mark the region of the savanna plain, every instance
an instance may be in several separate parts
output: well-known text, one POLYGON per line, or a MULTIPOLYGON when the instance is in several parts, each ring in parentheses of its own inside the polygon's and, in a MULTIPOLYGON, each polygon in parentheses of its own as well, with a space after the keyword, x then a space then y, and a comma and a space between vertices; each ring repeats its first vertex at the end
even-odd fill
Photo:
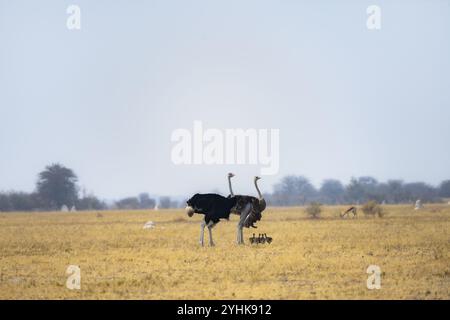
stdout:
POLYGON ((258 224, 258 229, 244 229, 245 245, 239 246, 235 243, 237 216, 219 223, 213 230, 215 246, 211 248, 205 231, 205 246, 201 247, 198 241, 202 216, 187 217, 183 210, 135 211, 0 213, 0 299, 450 299, 450 205, 428 204, 421 210, 415 211, 411 205, 385 205, 383 217, 368 217, 359 212, 357 218, 341 218, 340 213, 345 207, 325 206, 319 218, 309 218, 302 207, 284 208, 267 208, 258 224), (81 290, 70 290, 65 286, 69 275, 65 273, 69 265, 80 266, 81 290), (381 273, 381 289, 367 289, 367 268, 371 265, 379 266, 381 273), (253 234, 265 233, 274 239, 270 244, 250 244, 249 239, 253 234), (147 221, 154 221, 154 227, 147 229, 142 228, 147 221))

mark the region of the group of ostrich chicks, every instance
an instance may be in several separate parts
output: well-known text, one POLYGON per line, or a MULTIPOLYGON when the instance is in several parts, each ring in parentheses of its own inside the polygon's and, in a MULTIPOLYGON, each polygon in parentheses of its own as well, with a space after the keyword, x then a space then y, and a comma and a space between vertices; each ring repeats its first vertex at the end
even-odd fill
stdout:
POLYGON ((261 234, 257 237, 256 238, 254 232, 253 235, 251 238, 249 238, 251 244, 262 244, 266 243, 266 242, 270 244, 272 242, 273 238, 266 235, 266 233, 261 234))
MULTIPOLYGON (((235 214, 241 216, 237 225, 237 231, 236 242, 239 244, 244 244, 243 231, 244 227, 249 228, 251 227, 256 228, 255 223, 262 219, 262 213, 266 207, 266 202, 260 191, 257 183, 260 177, 254 176, 254 184, 259 197, 255 197, 246 195, 235 195, 232 190, 231 179, 235 175, 229 172, 228 177, 228 182, 230 194, 226 197, 216 194, 196 194, 187 201, 186 212, 189 217, 192 217, 194 213, 204 214, 204 219, 201 224, 200 237, 199 241, 202 246, 204 245, 204 228, 208 228, 210 246, 214 246, 214 242, 212 236, 212 228, 222 219, 229 219, 230 214, 235 214)), ((258 242, 251 240, 258 239, 254 237, 249 239, 252 244, 258 242)), ((271 237, 269 242, 273 241, 271 237)), ((264 239, 268 238, 266 235, 264 239)), ((261 241, 259 243, 266 243, 261 241)))

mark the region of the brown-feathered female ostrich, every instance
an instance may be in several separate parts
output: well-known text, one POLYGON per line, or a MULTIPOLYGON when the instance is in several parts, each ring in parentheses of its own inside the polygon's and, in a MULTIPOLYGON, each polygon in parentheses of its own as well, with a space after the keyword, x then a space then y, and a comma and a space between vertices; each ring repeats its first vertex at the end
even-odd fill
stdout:
POLYGON ((234 195, 232 188, 231 182, 231 178, 234 177, 234 173, 228 173, 228 180, 230 193, 229 198, 236 198, 236 205, 231 209, 231 213, 235 214, 240 215, 240 220, 237 227, 237 244, 244 244, 243 231, 243 227, 249 228, 250 227, 257 228, 253 225, 262 218, 262 214, 266 207, 266 203, 261 193, 257 184, 257 181, 261 178, 255 175, 254 182, 258 194, 258 198, 252 196, 242 195, 234 195))

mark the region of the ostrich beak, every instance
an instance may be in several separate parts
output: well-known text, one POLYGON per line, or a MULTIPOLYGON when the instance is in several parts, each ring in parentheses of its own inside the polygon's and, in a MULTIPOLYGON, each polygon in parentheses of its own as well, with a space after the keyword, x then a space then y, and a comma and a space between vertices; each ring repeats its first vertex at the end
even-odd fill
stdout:
POLYGON ((186 214, 190 217, 192 217, 194 213, 194 209, 190 206, 186 206, 185 210, 186 214))

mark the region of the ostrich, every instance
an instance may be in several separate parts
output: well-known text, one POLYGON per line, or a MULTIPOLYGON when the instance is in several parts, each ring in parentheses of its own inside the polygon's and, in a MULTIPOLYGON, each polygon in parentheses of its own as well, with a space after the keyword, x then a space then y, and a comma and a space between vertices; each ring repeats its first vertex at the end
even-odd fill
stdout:
POLYGON ((272 237, 268 237, 265 232, 264 235, 266 242, 270 244, 273 240, 273 238, 272 237))
POLYGON ((258 239, 259 239, 259 243, 260 243, 264 244, 266 241, 266 237, 265 239, 264 234, 259 234, 258 239))
MULTIPOLYGON (((212 235, 212 228, 222 219, 228 219, 232 209, 236 206, 237 198, 231 197, 227 198, 217 194, 196 194, 187 201, 186 212, 190 218, 194 213, 203 214, 205 215, 204 219, 201 224, 200 240, 200 244, 204 246, 204 231, 205 225, 208 229, 210 246, 214 246, 212 235)), ((251 209, 250 205, 246 205, 243 211, 243 215, 248 215, 251 209)))
POLYGON ((252 196, 240 195, 235 195, 232 189, 231 178, 235 176, 233 173, 228 173, 228 180, 230 195, 227 197, 231 199, 234 198, 237 200, 236 205, 232 209, 232 213, 235 214, 240 215, 240 220, 237 226, 237 244, 244 244, 243 231, 243 227, 250 227, 257 228, 254 224, 255 222, 260 220, 262 211, 264 211, 266 207, 266 203, 258 187, 257 181, 262 178, 255 176, 254 180, 254 184, 258 194, 258 198, 252 196))

